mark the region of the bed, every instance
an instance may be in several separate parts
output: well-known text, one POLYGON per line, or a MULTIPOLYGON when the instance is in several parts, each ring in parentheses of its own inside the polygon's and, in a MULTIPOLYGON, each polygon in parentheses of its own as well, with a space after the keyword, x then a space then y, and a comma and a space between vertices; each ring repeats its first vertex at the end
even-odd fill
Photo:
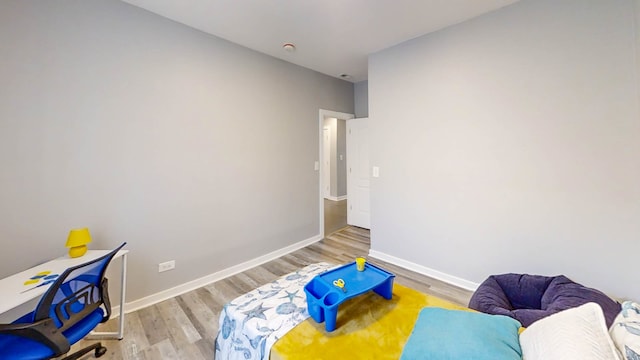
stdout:
POLYGON ((640 333, 635 325, 639 322, 640 306, 636 303, 625 303, 609 333, 602 308, 593 302, 559 312, 536 322, 524 331, 519 321, 507 316, 485 314, 409 288, 398 284, 394 285, 390 301, 373 292, 348 300, 339 307, 335 331, 327 332, 323 323, 317 323, 308 315, 303 288, 314 276, 333 267, 329 264, 321 263, 307 266, 237 298, 224 306, 219 321, 219 329, 215 344, 217 360, 233 360, 266 359, 274 360, 353 359, 399 359, 404 360, 427 359, 521 360, 523 356, 528 360, 637 360, 640 343, 640 333))
POLYGON ((219 330, 215 345, 217 360, 274 359, 272 360, 327 358, 343 358, 348 355, 349 359, 371 359, 370 353, 355 349, 367 348, 375 352, 376 347, 370 345, 373 340, 386 351, 383 355, 376 352, 376 359, 398 359, 422 308, 430 306, 452 309, 468 309, 439 298, 425 294, 398 284, 394 284, 392 300, 387 300, 373 292, 351 299, 341 305, 337 320, 337 328, 332 332, 326 332, 323 323, 317 323, 308 315, 303 288, 313 277, 335 266, 327 263, 317 263, 286 275, 237 298, 223 306, 219 321, 219 330), (317 354, 309 353, 314 348, 319 349, 317 354), (326 343, 332 344, 327 349, 326 343))

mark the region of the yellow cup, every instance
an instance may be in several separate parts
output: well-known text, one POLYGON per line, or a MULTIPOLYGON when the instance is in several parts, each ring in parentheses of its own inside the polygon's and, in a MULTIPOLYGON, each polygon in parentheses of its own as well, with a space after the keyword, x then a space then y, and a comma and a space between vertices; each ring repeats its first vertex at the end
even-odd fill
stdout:
POLYGON ((362 257, 357 257, 356 260, 356 267, 358 271, 364 271, 365 269, 365 267, 366 259, 362 257))

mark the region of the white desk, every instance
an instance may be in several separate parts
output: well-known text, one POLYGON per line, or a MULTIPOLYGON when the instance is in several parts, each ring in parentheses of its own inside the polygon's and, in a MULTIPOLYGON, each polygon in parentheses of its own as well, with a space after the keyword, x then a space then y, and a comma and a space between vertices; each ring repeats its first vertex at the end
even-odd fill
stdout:
MULTIPOLYGON (((67 255, 36 266, 24 271, 5 278, 0 280, 0 293, 2 297, 0 301, 0 313, 3 313, 32 300, 41 297, 49 287, 49 285, 42 286, 35 288, 39 284, 24 285, 25 281, 29 279, 38 273, 46 271, 59 275, 68 268, 93 260, 109 253, 112 250, 88 250, 85 255, 77 258, 71 258, 67 255)), ((113 258, 121 258, 121 285, 119 302, 120 308, 118 332, 94 332, 90 334, 94 337, 115 338, 122 339, 124 330, 124 304, 126 285, 126 276, 127 258, 128 250, 119 250, 113 258)))

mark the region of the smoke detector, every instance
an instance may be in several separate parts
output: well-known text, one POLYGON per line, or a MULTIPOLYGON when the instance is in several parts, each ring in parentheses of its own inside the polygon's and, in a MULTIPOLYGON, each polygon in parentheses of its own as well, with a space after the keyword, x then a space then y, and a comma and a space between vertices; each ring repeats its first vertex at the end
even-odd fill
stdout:
POLYGON ((282 46, 285 51, 290 52, 290 53, 295 51, 296 49, 295 45, 291 43, 284 43, 282 46))

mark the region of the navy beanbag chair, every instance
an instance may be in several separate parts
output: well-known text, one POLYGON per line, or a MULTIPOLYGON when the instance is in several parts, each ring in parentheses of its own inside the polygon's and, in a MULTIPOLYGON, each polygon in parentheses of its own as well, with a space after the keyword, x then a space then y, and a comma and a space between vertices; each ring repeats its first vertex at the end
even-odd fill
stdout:
POLYGON ((621 310, 621 305, 596 289, 589 288, 572 281, 564 276, 547 277, 538 275, 518 274, 512 274, 493 275, 486 279, 478 288, 472 296, 469 303, 469 308, 490 314, 509 316, 519 321, 525 327, 542 318, 563 310, 579 306, 589 302, 595 302, 602 307, 608 328, 612 323, 614 319, 621 310))

